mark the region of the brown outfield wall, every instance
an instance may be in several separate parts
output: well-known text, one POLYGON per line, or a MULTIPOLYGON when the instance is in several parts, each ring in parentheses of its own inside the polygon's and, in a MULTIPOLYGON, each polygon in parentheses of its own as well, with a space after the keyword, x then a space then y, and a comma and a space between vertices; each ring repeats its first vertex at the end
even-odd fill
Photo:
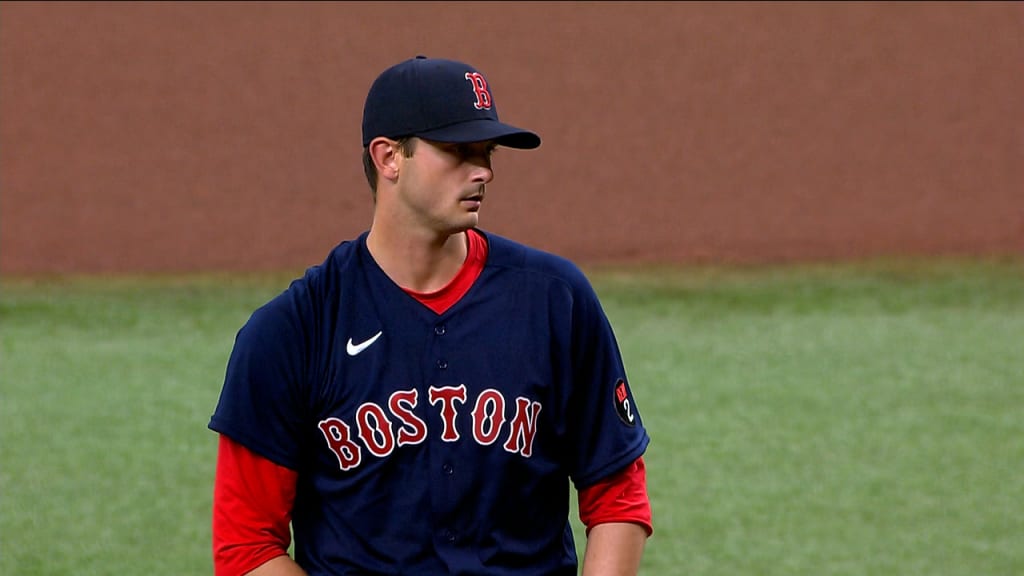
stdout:
POLYGON ((481 226, 587 263, 824 260, 878 256, 1023 254, 1024 232, 1024 8, 1020 3, 174 3, 3 3, 0 13, 0 274, 13 274, 296 269, 318 262, 336 242, 361 232, 369 222, 372 203, 360 170, 360 116, 364 94, 379 70, 418 53, 468 61, 487 73, 503 119, 538 131, 545 141, 538 151, 500 151, 481 226))

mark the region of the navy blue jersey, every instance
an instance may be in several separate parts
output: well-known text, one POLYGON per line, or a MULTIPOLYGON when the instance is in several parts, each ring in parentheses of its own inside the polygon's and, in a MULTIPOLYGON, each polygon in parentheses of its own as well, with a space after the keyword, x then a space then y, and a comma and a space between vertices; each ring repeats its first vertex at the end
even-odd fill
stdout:
POLYGON ((489 249, 484 270, 468 292, 453 306, 439 316, 393 283, 370 257, 364 234, 335 248, 325 260, 255 312, 238 333, 219 402, 209 426, 269 460, 299 472, 293 519, 296 561, 311 574, 576 574, 577 560, 569 521, 570 481, 582 489, 625 467, 644 453, 649 441, 632 397, 614 333, 587 279, 571 261, 486 233, 489 249))

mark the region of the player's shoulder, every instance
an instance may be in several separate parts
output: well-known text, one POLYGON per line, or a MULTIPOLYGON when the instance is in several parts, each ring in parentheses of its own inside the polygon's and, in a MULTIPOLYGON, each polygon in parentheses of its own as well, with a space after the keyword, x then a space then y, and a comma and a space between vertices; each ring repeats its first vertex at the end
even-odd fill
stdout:
POLYGON ((303 276, 295 280, 289 288, 301 291, 307 291, 315 294, 328 293, 340 289, 340 282, 351 274, 360 261, 358 252, 360 244, 364 243, 368 232, 363 232, 360 236, 352 240, 342 241, 331 250, 323 262, 307 268, 303 276))
POLYGON ((285 289, 254 311, 249 323, 260 325, 277 325, 286 324, 296 330, 316 321, 320 316, 324 306, 337 299, 341 292, 344 279, 358 260, 357 251, 361 238, 344 241, 334 247, 322 262, 307 268, 301 276, 293 279, 285 289))
POLYGON ((566 257, 513 240, 497 234, 481 231, 488 242, 488 266, 510 270, 547 279, 552 282, 564 284, 575 291, 582 290, 589 292, 591 288, 588 278, 578 265, 566 257))

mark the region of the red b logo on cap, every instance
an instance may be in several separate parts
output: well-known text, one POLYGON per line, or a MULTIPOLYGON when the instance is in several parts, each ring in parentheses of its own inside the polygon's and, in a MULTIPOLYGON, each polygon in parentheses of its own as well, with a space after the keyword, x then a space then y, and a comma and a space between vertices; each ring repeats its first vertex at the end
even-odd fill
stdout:
POLYGON ((491 95, 488 89, 486 81, 481 73, 474 72, 467 72, 464 77, 471 82, 473 90, 476 96, 476 101, 474 104, 475 109, 490 109, 492 105, 491 95))

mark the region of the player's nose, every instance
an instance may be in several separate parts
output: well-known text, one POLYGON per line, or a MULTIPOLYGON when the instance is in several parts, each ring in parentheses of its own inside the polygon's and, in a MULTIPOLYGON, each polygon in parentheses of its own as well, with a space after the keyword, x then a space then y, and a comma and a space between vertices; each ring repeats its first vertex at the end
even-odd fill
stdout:
POLYGON ((494 178, 494 174, 489 162, 484 165, 475 165, 472 171, 472 181, 475 183, 486 184, 491 182, 494 178))

